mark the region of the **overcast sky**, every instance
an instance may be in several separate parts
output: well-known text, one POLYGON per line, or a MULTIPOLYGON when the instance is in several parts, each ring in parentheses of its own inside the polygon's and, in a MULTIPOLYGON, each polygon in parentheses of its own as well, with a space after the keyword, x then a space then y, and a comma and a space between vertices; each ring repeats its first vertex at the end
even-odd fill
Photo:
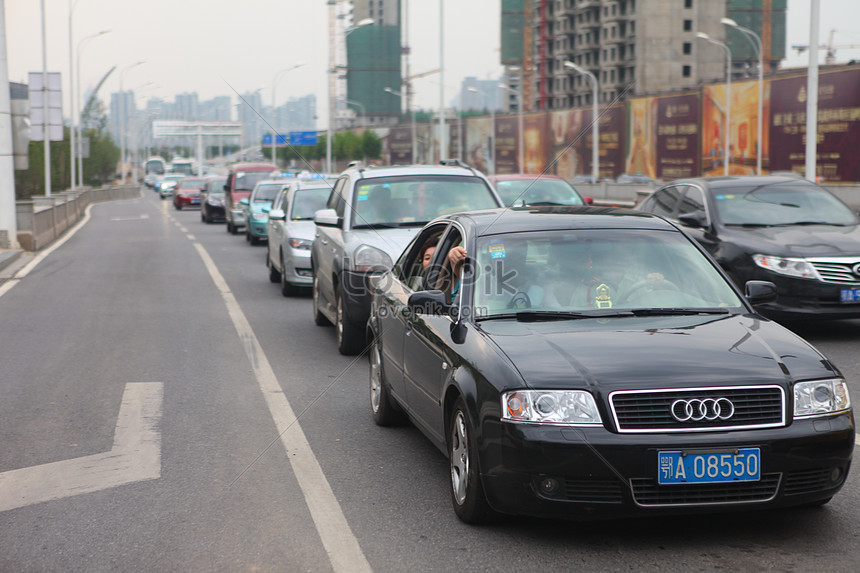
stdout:
MULTIPOLYGON (((28 71, 42 71, 41 26, 41 2, 45 3, 48 42, 47 69, 63 73, 64 115, 68 115, 69 5, 73 4, 73 32, 75 53, 82 39, 106 29, 109 33, 86 42, 80 56, 83 91, 92 86, 113 66, 118 67, 99 93, 104 102, 120 88, 120 75, 124 75, 123 88, 136 91, 140 108, 150 96, 172 101, 176 93, 197 92, 202 101, 220 95, 232 95, 259 89, 265 103, 271 104, 273 76, 280 70, 303 61, 305 65, 284 75, 276 90, 278 105, 290 98, 316 93, 319 109, 324 109, 327 96, 326 70, 328 63, 328 24, 326 0, 63 0, 5 0, 9 80, 26 83, 28 71), (145 64, 119 72, 143 59, 145 64)), ((444 0, 445 86, 446 102, 455 97, 463 77, 474 76, 483 79, 499 77, 500 0, 444 0)), ((439 0, 410 0, 409 29, 412 52, 411 74, 439 68, 439 0)), ((860 0, 821 0, 821 42, 826 44, 831 29, 835 29, 835 45, 860 45, 860 0)), ((788 0, 788 44, 808 44, 810 0, 788 0)), ((439 107, 439 75, 431 75, 414 81, 417 105, 427 108, 439 107)), ((837 61, 860 60, 860 48, 837 50, 837 61)), ((787 55, 790 66, 805 66, 808 60, 789 48, 787 55)), ((320 113, 319 128, 325 128, 325 113, 320 113)), ((647 0, 640 0, 640 10, 647 5, 647 0)))

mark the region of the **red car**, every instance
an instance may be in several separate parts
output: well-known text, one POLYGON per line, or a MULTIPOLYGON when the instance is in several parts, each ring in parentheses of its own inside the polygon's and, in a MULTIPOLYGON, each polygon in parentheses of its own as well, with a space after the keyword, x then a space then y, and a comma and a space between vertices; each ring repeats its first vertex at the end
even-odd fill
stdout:
POLYGON ((205 179, 197 177, 187 177, 179 180, 174 190, 173 199, 174 206, 177 210, 181 210, 186 207, 200 207, 201 191, 205 186, 205 179))

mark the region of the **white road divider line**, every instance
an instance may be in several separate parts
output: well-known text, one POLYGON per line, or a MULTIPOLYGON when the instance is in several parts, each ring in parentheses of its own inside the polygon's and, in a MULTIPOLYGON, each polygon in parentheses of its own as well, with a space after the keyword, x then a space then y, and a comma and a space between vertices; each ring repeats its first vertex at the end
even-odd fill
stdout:
POLYGON ((113 448, 107 452, 23 468, 0 473, 0 512, 34 504, 97 491, 135 482, 161 478, 161 437, 159 427, 162 414, 163 398, 163 383, 159 382, 126 384, 115 430, 113 448))
POLYGON ((240 339, 245 342, 244 347, 288 458, 304 496, 316 528, 335 572, 356 572, 373 571, 363 553, 323 472, 256 336, 229 287, 206 250, 200 243, 193 243, 221 294, 240 339))

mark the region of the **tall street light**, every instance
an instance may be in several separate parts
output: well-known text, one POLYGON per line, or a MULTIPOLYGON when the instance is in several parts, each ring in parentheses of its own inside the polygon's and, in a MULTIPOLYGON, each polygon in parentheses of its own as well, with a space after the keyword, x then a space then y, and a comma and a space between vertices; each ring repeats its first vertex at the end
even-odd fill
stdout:
POLYGON ((445 119, 444 80, 444 0, 439 0, 440 21, 439 24, 439 47, 440 53, 439 57, 440 89, 439 133, 440 155, 440 161, 446 159, 447 151, 447 142, 445 136, 445 119))
MULTIPOLYGON (((417 139, 416 116, 415 110, 410 107, 411 119, 411 132, 412 154, 411 161, 413 164, 417 164, 417 139)), ((396 91, 389 87, 385 87, 383 91, 402 98, 404 95, 400 92, 396 91)), ((407 98, 407 107, 409 107, 408 102, 407 98)))
POLYGON ((729 155, 730 125, 731 97, 731 52, 729 47, 724 43, 714 39, 702 32, 697 32, 695 37, 705 40, 722 48, 726 54, 726 81, 727 85, 726 94, 726 106, 724 136, 724 175, 728 176, 730 159, 729 155))
POLYGON ((586 76, 591 80, 593 89, 592 94, 592 179, 593 184, 599 183, 599 86, 597 78, 593 73, 585 69, 570 61, 564 61, 564 67, 575 71, 582 75, 586 76))
MULTIPOLYGON (((334 84, 336 80, 337 67, 335 59, 336 53, 336 39, 334 31, 334 27, 336 19, 335 10, 335 0, 329 0, 329 68, 328 72, 329 76, 328 89, 329 112, 326 142, 326 173, 332 173, 332 145, 334 124, 336 113, 336 106, 334 84)), ((365 18, 357 23, 352 27, 344 31, 344 36, 347 36, 355 30, 362 27, 374 24, 375 20, 371 18, 365 18)))
POLYGON ((126 67, 120 72, 120 128, 121 150, 120 167, 122 184, 126 184, 125 174, 126 152, 126 136, 125 131, 126 115, 127 111, 126 106, 126 99, 123 90, 124 75, 132 69, 145 63, 145 60, 141 60, 126 67))
POLYGON ((275 165, 277 165, 276 147, 278 134, 277 123, 275 119, 276 115, 276 88, 278 80, 286 73, 296 69, 305 65, 305 62, 300 62, 289 67, 283 69, 279 71, 274 75, 272 83, 272 129, 273 133, 272 144, 272 160, 275 165))
POLYGON ((84 177, 83 177, 82 136, 82 114, 84 106, 81 96, 81 80, 80 75, 81 61, 81 57, 83 49, 88 42, 95 38, 109 33, 111 29, 106 29, 86 37, 79 41, 77 48, 76 68, 75 72, 76 93, 77 106, 81 109, 73 110, 72 115, 77 111, 78 118, 77 125, 77 137, 76 139, 78 148, 76 152, 78 164, 77 174, 78 178, 78 186, 83 186, 84 177))
POLYGON ((489 171, 491 176, 495 174, 495 133, 496 129, 495 110, 495 98, 491 101, 487 94, 473 87, 470 87, 466 90, 478 94, 484 98, 485 102, 490 111, 491 119, 491 131, 489 155, 489 171))
POLYGON ((76 178, 76 162, 75 129, 75 110, 76 108, 74 94, 74 63, 73 40, 73 13, 78 1, 73 2, 69 0, 68 20, 69 22, 69 92, 70 108, 70 118, 71 122, 70 129, 70 150, 71 172, 71 180, 70 189, 75 188, 76 178))
POLYGON ((763 113, 763 47, 760 37, 753 31, 748 28, 741 26, 734 20, 730 18, 724 17, 720 19, 723 24, 731 27, 743 33, 753 44, 758 53, 759 60, 758 73, 758 95, 757 118, 757 136, 756 140, 757 146, 757 160, 756 169, 757 175, 762 175, 762 171, 763 113))

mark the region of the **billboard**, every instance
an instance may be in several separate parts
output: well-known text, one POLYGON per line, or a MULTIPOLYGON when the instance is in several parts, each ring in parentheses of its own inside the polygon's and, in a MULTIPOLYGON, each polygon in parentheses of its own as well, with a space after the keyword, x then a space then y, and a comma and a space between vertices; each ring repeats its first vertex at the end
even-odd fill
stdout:
POLYGON ((587 127, 584 123, 582 108, 550 112, 549 146, 552 152, 552 157, 548 171, 568 180, 572 180, 577 175, 585 173, 583 162, 583 155, 585 148, 585 131, 587 127))
POLYGON ((501 174, 518 173, 518 121, 516 116, 508 116, 496 117, 496 134, 495 138, 496 144, 496 173, 501 174))
POLYGON ((652 179, 657 179, 656 156, 656 112, 657 98, 653 97, 630 98, 627 108, 627 152, 625 160, 625 173, 632 174, 643 174, 652 179))
POLYGON ((523 139, 524 149, 523 160, 525 165, 520 167, 520 172, 526 173, 539 174, 543 172, 547 164, 547 147, 545 144, 547 140, 547 113, 537 113, 535 114, 524 114, 523 119, 523 139))
POLYGON ((492 143, 492 131, 494 124, 491 117, 471 117, 466 119, 466 163, 486 174, 494 174, 495 170, 493 164, 493 155, 491 151, 492 143))
POLYGON ((700 109, 698 92, 656 98, 656 133, 657 177, 665 180, 696 176, 699 172, 699 119, 700 109))
MULTIPOLYGON (((856 153, 860 138, 860 69, 856 68, 842 71, 822 72, 819 77, 817 151, 817 175, 828 181, 860 181, 860 156, 856 153)), ((771 81, 771 104, 770 127, 773 137, 770 143, 770 169, 805 173, 807 78, 804 75, 771 81)))
POLYGON ((413 131, 411 126, 397 126, 390 128, 387 139, 389 158, 389 163, 396 165, 403 165, 415 163, 412 157, 412 137, 413 131))

